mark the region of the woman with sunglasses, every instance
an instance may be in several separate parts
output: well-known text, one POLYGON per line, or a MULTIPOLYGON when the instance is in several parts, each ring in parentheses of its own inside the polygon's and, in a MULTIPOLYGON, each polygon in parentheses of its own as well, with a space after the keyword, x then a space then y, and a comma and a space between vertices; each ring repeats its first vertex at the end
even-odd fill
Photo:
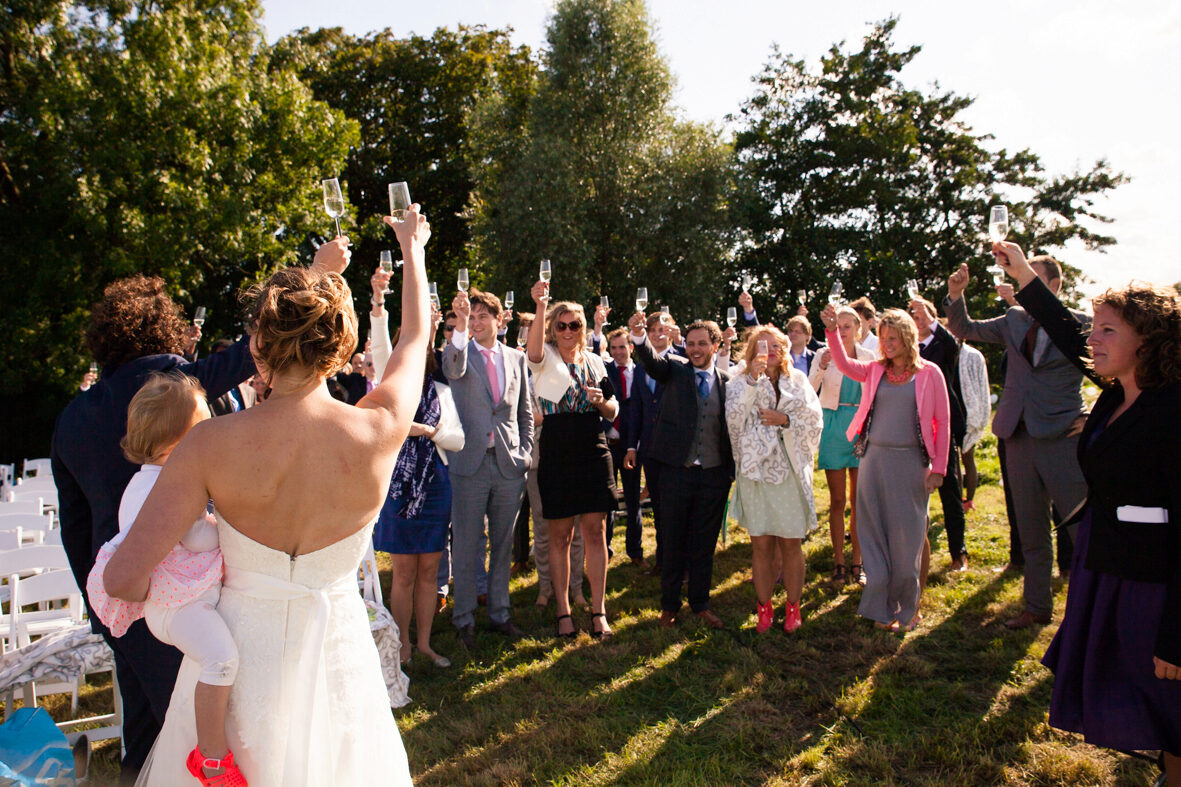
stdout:
MULTIPOLYGON (((1049 719, 1052 726, 1083 734, 1088 743, 1118 750, 1162 750, 1169 786, 1181 786, 1181 465, 1175 451, 1181 440, 1181 298, 1175 289, 1138 282, 1108 290, 1093 300, 1093 329, 1087 337, 1066 307, 1046 288, 1015 243, 998 243, 992 247, 998 261, 1021 286, 1016 299, 1043 328, 1060 351, 1103 389, 1087 420, 1078 442, 1078 459, 1089 489, 1086 504, 1082 506, 1063 621, 1042 662, 1055 674, 1049 719)), ((951 277, 966 284, 969 271, 963 266, 951 277)))
POLYGON ((586 575, 591 584, 592 637, 601 638, 613 635, 606 618, 604 600, 607 567, 606 514, 617 506, 610 455, 601 419, 614 420, 619 407, 601 357, 587 351, 585 313, 580 305, 563 301, 546 310, 549 302, 549 283, 538 280, 531 293, 540 314, 545 314, 545 330, 530 330, 526 352, 545 426, 539 445, 538 481, 542 508, 541 515, 549 522, 549 562, 557 609, 557 634, 570 639, 577 634, 570 612, 567 584, 570 567, 570 545, 576 524, 585 543, 586 575))

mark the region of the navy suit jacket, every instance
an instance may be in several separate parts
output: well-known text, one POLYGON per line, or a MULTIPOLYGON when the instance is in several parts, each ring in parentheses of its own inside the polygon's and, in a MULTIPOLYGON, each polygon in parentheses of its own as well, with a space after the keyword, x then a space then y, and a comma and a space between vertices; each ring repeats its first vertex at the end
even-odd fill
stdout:
MULTIPOLYGON (((125 487, 140 467, 125 459, 119 444, 126 432, 128 404, 152 372, 177 370, 199 379, 209 398, 218 398, 256 372, 246 336, 230 348, 192 363, 177 355, 167 354, 146 356, 112 368, 105 368, 99 381, 73 399, 59 415, 52 440, 51 455, 52 469, 59 496, 59 515, 63 544, 79 587, 84 588, 98 550, 118 532, 118 510, 125 487)), ((105 629, 92 612, 90 617, 94 631, 102 633, 105 629)))
MULTIPOLYGON (((614 360, 605 362, 606 371, 619 403, 619 412, 618 419, 620 424, 619 429, 621 443, 626 447, 629 446, 630 420, 627 416, 629 405, 640 369, 638 364, 634 364, 632 387, 628 389, 626 398, 621 398, 622 384, 622 372, 614 360)), ((604 433, 608 431, 614 423, 603 418, 604 433)))
POLYGON ((626 449, 636 449, 639 460, 643 461, 648 458, 652 444, 655 424, 663 392, 663 385, 654 381, 654 390, 649 388, 649 378, 643 367, 637 363, 633 379, 633 389, 630 393, 624 411, 627 433, 626 449))

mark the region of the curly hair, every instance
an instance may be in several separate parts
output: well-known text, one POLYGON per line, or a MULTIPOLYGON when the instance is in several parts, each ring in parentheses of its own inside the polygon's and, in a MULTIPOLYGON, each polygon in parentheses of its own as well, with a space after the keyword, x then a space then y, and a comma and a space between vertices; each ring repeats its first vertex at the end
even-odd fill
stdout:
POLYGON ((114 281, 105 288, 103 299, 92 310, 91 323, 84 338, 91 355, 102 367, 117 367, 125 363, 145 356, 170 353, 179 354, 183 349, 185 337, 185 322, 178 307, 166 293, 163 278, 137 275, 114 281))
POLYGON ((716 322, 709 320, 696 320, 687 326, 684 331, 683 336, 687 339, 690 333, 695 330, 705 330, 710 343, 715 346, 720 344, 722 339, 722 332, 719 326, 716 322))
POLYGON ((349 364, 358 340, 357 319, 348 285, 338 273, 324 273, 301 267, 280 269, 265 282, 246 291, 244 297, 254 301, 249 313, 255 328, 255 362, 273 372, 295 367, 306 368, 308 379, 326 377, 349 364))
MULTIPOLYGON (((881 339, 883 329, 888 328, 896 332, 901 342, 904 367, 912 371, 917 370, 923 363, 920 357, 917 336, 918 332, 917 327, 911 315, 900 309, 888 308, 882 314, 878 329, 878 334, 881 339)), ((879 349, 881 355, 880 362, 887 367, 892 363, 886 358, 883 350, 879 349)))
POLYGON ((1143 341, 1137 352, 1136 382, 1143 390, 1181 382, 1181 297, 1173 287, 1156 285, 1140 281, 1134 281, 1121 289, 1112 288, 1092 300, 1093 309, 1103 304, 1114 309, 1143 341))

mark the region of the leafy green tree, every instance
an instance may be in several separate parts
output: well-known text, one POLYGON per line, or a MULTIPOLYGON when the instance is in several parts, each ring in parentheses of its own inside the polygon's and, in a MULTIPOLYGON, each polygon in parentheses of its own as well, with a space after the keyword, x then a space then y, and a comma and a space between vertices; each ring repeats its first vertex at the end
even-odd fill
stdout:
POLYGON ((429 38, 415 35, 399 39, 389 29, 363 37, 348 36, 340 29, 300 30, 275 44, 272 67, 296 69, 315 95, 358 123, 360 132, 340 176, 356 215, 348 217, 355 246, 354 264, 347 273, 354 290, 362 296, 358 305, 367 305, 368 279, 383 248, 395 248, 392 235, 379 219, 389 212, 388 183, 407 181, 412 199, 420 203, 432 224, 430 268, 445 294, 460 267, 478 268, 480 263, 470 257, 471 230, 466 208, 473 188, 473 166, 470 153, 471 117, 478 102, 494 98, 509 107, 521 106, 533 89, 537 66, 526 47, 513 47, 506 32, 476 27, 461 27, 457 30, 438 29, 429 38))
POLYGON ((726 195, 730 185, 728 152, 715 129, 676 120, 669 104, 673 81, 653 39, 647 10, 642 0, 565 0, 557 4, 547 35, 548 46, 536 92, 522 116, 521 107, 494 97, 479 109, 474 158, 480 164, 472 205, 477 255, 497 289, 527 290, 536 279, 539 258, 553 260, 553 297, 588 303, 602 294, 611 296, 617 322, 630 311, 636 286, 647 286, 653 305, 666 304, 684 318, 717 315, 726 249, 726 195))
POLYGON ((762 316, 782 320, 796 312, 796 290, 806 289, 813 312, 821 307, 833 281, 841 281, 848 296, 868 295, 878 306, 903 304, 907 279, 916 279, 931 300, 940 300, 950 271, 966 260, 976 273, 970 293, 983 313, 994 308, 983 268, 991 261, 985 232, 989 205, 1004 201, 1010 206, 1011 239, 1034 251, 1051 253, 1075 237, 1094 250, 1114 244, 1114 238, 1087 229, 1087 222, 1109 222, 1094 210, 1094 199, 1127 180, 1101 160, 1088 171, 1051 178, 1031 151, 989 150, 990 135, 975 133, 961 118, 973 100, 935 87, 926 92, 905 87, 899 74, 921 48, 895 49, 892 39, 896 18, 877 24, 856 50, 834 44, 815 68, 777 52, 757 80, 758 90, 734 119, 741 124, 734 144, 741 180, 734 206, 736 222, 746 233, 739 244, 738 272, 752 274, 762 316))
POLYGON ((45 452, 54 415, 79 383, 88 363, 80 338, 91 307, 111 280, 136 272, 161 275, 187 311, 200 304, 210 309, 205 331, 212 336, 240 332, 235 295, 240 286, 282 265, 310 257, 311 238, 324 227, 317 175, 338 170, 356 135, 356 125, 314 98, 291 70, 269 69, 257 0, 170 0, 80 3, 63 0, 32 0, 9 8, 0 35, 5 62, 0 77, 0 330, 5 338, 0 353, 0 409, 21 415, 20 428, 6 428, 0 456, 45 452))

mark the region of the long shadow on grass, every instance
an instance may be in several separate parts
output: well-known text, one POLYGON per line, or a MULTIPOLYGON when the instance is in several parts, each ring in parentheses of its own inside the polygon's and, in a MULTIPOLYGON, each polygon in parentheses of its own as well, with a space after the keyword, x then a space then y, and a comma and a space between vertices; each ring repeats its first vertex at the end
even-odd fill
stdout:
MULTIPOLYGON (((1012 681, 1015 667, 1026 658, 1036 631, 1008 632, 988 614, 987 607, 1004 591, 1005 578, 998 576, 978 589, 935 626, 907 635, 895 658, 883 663, 873 676, 873 688, 857 720, 867 740, 879 748, 900 753, 893 761, 894 778, 909 783, 992 783, 1001 778, 1003 763, 1012 759, 1015 748, 1027 738, 1033 724, 1040 723, 1042 711, 1021 697, 1041 690, 1038 682, 1007 699, 1008 710, 988 716, 1004 687, 1012 681)), ((846 765, 857 767, 856 757, 846 765)))

